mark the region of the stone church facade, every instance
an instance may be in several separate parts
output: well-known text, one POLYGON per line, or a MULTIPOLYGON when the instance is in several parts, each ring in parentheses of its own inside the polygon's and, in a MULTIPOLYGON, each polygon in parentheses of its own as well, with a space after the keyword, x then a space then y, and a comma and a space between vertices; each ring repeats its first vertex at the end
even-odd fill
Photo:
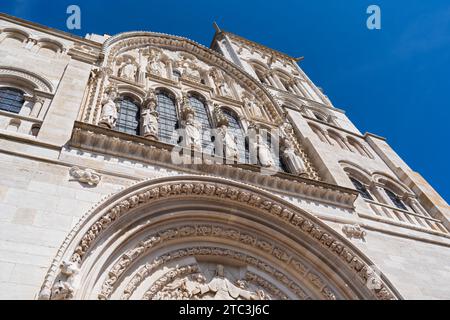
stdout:
POLYGON ((361 133, 352 123, 305 74, 293 57, 217 28, 210 48, 182 37, 150 32, 126 32, 113 36, 88 35, 83 38, 2 14, 0 22, 0 299, 301 299, 450 299, 450 207, 417 172, 413 171, 379 135, 361 133))

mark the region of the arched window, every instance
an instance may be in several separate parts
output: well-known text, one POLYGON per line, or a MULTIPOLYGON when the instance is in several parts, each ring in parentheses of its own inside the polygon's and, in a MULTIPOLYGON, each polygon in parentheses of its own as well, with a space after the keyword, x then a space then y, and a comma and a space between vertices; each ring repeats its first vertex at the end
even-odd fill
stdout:
POLYGON ((374 200, 373 198, 365 186, 359 181, 351 177, 350 178, 350 179, 353 184, 355 188, 363 198, 370 200, 374 200))
POLYGON ((115 129, 118 131, 134 135, 139 135, 140 129, 140 109, 138 104, 131 98, 124 96, 119 102, 119 108, 118 117, 115 129))
POLYGON ((331 140, 332 140, 332 144, 336 146, 341 147, 343 149, 345 149, 344 144, 342 140, 341 136, 333 131, 328 130, 328 135, 331 140))
POLYGON ((314 115, 316 119, 320 121, 327 122, 327 120, 325 116, 317 112, 313 112, 314 115))
POLYGON ((7 87, 2 87, 4 88, 0 88, 0 110, 4 110, 10 112, 18 114, 20 111, 25 101, 24 96, 24 92, 18 89, 7 87))
POLYGON ((349 143, 360 155, 365 156, 372 158, 372 155, 357 141, 353 138, 349 137, 347 137, 347 140, 349 143))
POLYGON ((313 132, 315 133, 322 142, 329 143, 325 136, 325 135, 320 128, 316 126, 311 124, 312 123, 308 123, 313 132))
POLYGON ((388 196, 394 205, 398 208, 404 210, 408 210, 407 208, 401 199, 393 192, 388 189, 385 188, 384 190, 385 192, 388 196))
POLYGON ((239 153, 239 162, 244 162, 242 163, 248 162, 248 149, 246 148, 245 137, 245 133, 235 113, 227 109, 223 109, 223 114, 227 117, 229 124, 230 134, 237 138, 237 141, 239 153))
POLYGON ((191 95, 189 99, 190 104, 195 111, 195 116, 196 120, 200 122, 202 126, 202 146, 204 150, 210 144, 211 140, 211 134, 210 130, 211 128, 211 124, 206 107, 205 103, 200 98, 195 95, 191 95))
POLYGON ((157 111, 159 114, 159 137, 160 141, 168 143, 175 143, 173 134, 176 128, 177 124, 177 114, 176 109, 175 100, 172 95, 166 92, 159 92, 157 95, 157 111))
POLYGON ((255 72, 259 80, 262 84, 266 84, 266 85, 270 84, 266 81, 266 77, 262 74, 264 74, 264 72, 256 68, 255 67, 255 72))
POLYGON ((174 78, 178 79, 179 78, 181 77, 181 73, 177 70, 173 70, 172 74, 174 78))

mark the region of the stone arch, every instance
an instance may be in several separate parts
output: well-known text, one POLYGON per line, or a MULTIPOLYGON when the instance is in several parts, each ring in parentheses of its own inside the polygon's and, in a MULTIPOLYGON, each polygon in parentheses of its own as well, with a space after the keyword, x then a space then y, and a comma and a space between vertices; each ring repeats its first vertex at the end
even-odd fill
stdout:
POLYGON ((64 242, 51 266, 39 295, 40 299, 59 298, 111 298, 116 299, 141 298, 162 275, 162 271, 176 271, 171 263, 175 262, 185 270, 197 264, 202 271, 204 263, 226 265, 230 268, 244 268, 248 272, 260 280, 250 291, 276 289, 291 299, 396 299, 401 297, 384 276, 375 274, 370 267, 373 263, 348 241, 312 215, 273 195, 255 187, 221 178, 205 176, 180 176, 151 179, 139 182, 109 197, 91 209, 75 227, 64 242), (365 285, 369 282, 375 285, 373 290, 365 285))
POLYGON ((374 158, 371 152, 369 152, 365 146, 355 138, 351 136, 347 136, 347 140, 348 142, 360 155, 368 157, 372 159, 374 158))
POLYGON ((371 173, 359 165, 351 162, 345 161, 341 161, 338 163, 340 163, 343 169, 349 176, 354 178, 367 185, 371 185, 373 182, 371 173))
POLYGON ((235 65, 216 52, 187 38, 158 33, 138 31, 136 32, 130 32, 122 33, 112 37, 105 41, 102 52, 105 57, 102 67, 111 67, 116 57, 117 56, 133 49, 145 47, 153 47, 164 48, 170 50, 186 52, 196 57, 201 61, 213 67, 219 68, 235 81, 244 87, 248 91, 253 92, 268 108, 268 112, 273 121, 277 122, 281 121, 283 112, 276 102, 274 98, 267 89, 252 76, 241 68, 235 65))
POLYGON ((136 101, 139 105, 142 105, 145 95, 145 91, 139 88, 127 84, 123 84, 119 83, 118 85, 117 83, 118 92, 119 96, 127 96, 131 98, 136 101))
POLYGON ((53 87, 50 81, 39 75, 35 73, 29 71, 14 67, 6 66, 0 66, 0 81, 8 83, 10 82, 14 82, 21 88, 31 90, 38 90, 49 93, 53 93, 53 87))
POLYGON ((377 171, 372 174, 373 181, 377 183, 390 189, 398 195, 401 196, 410 195, 414 194, 409 188, 397 179, 388 175, 384 173, 380 172, 377 171))
POLYGON ((17 40, 23 43, 29 39, 30 39, 30 34, 27 32, 23 30, 15 28, 4 28, 1 33, 7 36, 2 40, 6 40, 8 38, 12 38, 17 40))
POLYGON ((56 53, 60 53, 64 51, 64 45, 58 41, 53 39, 47 38, 44 37, 37 40, 37 44, 41 50, 45 48, 48 49, 52 51, 56 54, 56 53))

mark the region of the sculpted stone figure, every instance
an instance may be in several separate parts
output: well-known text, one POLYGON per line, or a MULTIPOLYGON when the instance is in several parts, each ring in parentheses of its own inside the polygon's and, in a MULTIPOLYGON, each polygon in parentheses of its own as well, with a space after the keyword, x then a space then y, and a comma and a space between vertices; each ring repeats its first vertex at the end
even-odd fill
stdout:
POLYGON ((118 95, 117 88, 112 87, 107 90, 105 99, 103 100, 101 116, 100 115, 99 125, 104 126, 111 129, 115 127, 117 121, 118 115, 118 107, 115 101, 118 95))
POLYGON ((302 159, 296 152, 293 144, 291 140, 287 139, 286 138, 283 142, 282 152, 281 155, 284 162, 288 168, 289 172, 299 175, 306 172, 306 168, 304 163, 302 159))
POLYGON ((63 300, 72 299, 76 285, 75 281, 79 271, 78 263, 70 261, 69 262, 63 261, 60 266, 60 270, 62 279, 55 283, 52 289, 51 300, 63 300))
POLYGON ((158 135, 158 114, 159 113, 154 110, 148 109, 143 109, 142 113, 143 133, 145 137, 150 137, 154 139, 157 139, 158 135))
POLYGON ((145 137, 149 137, 156 140, 158 139, 158 129, 159 131, 158 118, 159 114, 156 110, 156 96, 153 90, 149 90, 144 100, 143 108, 141 116, 142 116, 142 132, 145 137))
POLYGON ((231 96, 231 91, 226 81, 222 80, 221 80, 218 85, 221 95, 227 97, 231 96))
POLYGON ((199 286, 204 299, 221 300, 236 300, 240 299, 249 300, 258 299, 258 295, 249 291, 245 289, 245 285, 243 281, 238 281, 238 285, 234 284, 224 276, 224 269, 223 265, 217 265, 216 274, 214 278, 207 284, 199 286))
POLYGON ((269 146, 262 135, 258 133, 253 137, 250 139, 250 143, 252 146, 254 151, 257 152, 258 158, 261 165, 261 166, 266 167, 271 167, 275 166, 275 163, 272 156, 271 151, 269 146))
POLYGON ((364 240, 367 233, 364 229, 361 228, 361 226, 356 224, 357 225, 345 225, 342 227, 342 231, 343 231, 345 235, 351 239, 354 238, 364 240))
POLYGON ((162 76, 163 74, 163 68, 160 59, 161 54, 159 52, 155 51, 151 51, 150 55, 149 56, 149 60, 147 66, 147 72, 158 76, 162 76))
POLYGON ((216 136, 215 143, 216 153, 218 156, 222 156, 228 159, 239 160, 239 155, 237 137, 230 133, 229 125, 229 121, 223 113, 219 105, 215 104, 214 109, 214 115, 218 127, 216 130, 216 136), (220 150, 220 152, 217 151, 220 150))
POLYGON ((219 147, 222 146, 224 149, 224 157, 227 159, 231 159, 238 160, 239 156, 239 152, 237 144, 237 137, 233 136, 229 133, 229 127, 223 124, 217 129, 220 139, 221 144, 219 142, 219 147))
POLYGON ((136 75, 137 69, 136 65, 130 62, 122 66, 120 70, 120 76, 128 80, 135 81, 136 79, 136 75))
POLYGON ((197 151, 201 151, 202 147, 201 140, 201 133, 202 127, 200 123, 195 119, 195 113, 194 109, 190 105, 189 100, 187 96, 184 96, 182 104, 183 108, 183 113, 185 120, 182 122, 184 131, 183 134, 183 146, 187 148, 192 148, 197 151))
POLYGON ((98 173, 91 169, 80 169, 79 167, 75 166, 70 169, 69 173, 73 178, 81 183, 85 183, 91 186, 96 186, 100 183, 101 177, 98 173))
POLYGON ((244 106, 249 114, 253 117, 256 118, 262 118, 263 116, 261 109, 256 102, 254 98, 245 97, 243 98, 244 106))
POLYGON ((239 280, 234 284, 224 276, 224 267, 221 265, 217 265, 216 273, 209 283, 206 283, 206 279, 203 275, 199 273, 179 279, 175 279, 173 282, 168 284, 157 293, 154 297, 155 300, 172 299, 184 300, 188 299, 193 300, 266 300, 271 299, 264 291, 259 289, 255 292, 248 291, 245 280, 239 280))

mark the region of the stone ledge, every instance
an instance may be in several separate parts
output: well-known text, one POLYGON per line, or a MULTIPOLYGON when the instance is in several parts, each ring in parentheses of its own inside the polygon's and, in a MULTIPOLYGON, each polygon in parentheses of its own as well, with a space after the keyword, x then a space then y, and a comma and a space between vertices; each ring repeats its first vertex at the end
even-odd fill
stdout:
POLYGON ((260 172, 262 168, 256 165, 240 164, 198 164, 182 165, 172 164, 171 157, 171 151, 175 146, 138 136, 134 136, 108 129, 81 122, 76 122, 68 146, 77 149, 120 157, 145 163, 156 164, 171 169, 183 172, 196 173, 218 176, 235 180, 265 188, 276 189, 282 193, 294 194, 306 199, 352 209, 358 194, 355 190, 334 185, 286 173, 279 172, 272 175, 262 175, 260 172))

